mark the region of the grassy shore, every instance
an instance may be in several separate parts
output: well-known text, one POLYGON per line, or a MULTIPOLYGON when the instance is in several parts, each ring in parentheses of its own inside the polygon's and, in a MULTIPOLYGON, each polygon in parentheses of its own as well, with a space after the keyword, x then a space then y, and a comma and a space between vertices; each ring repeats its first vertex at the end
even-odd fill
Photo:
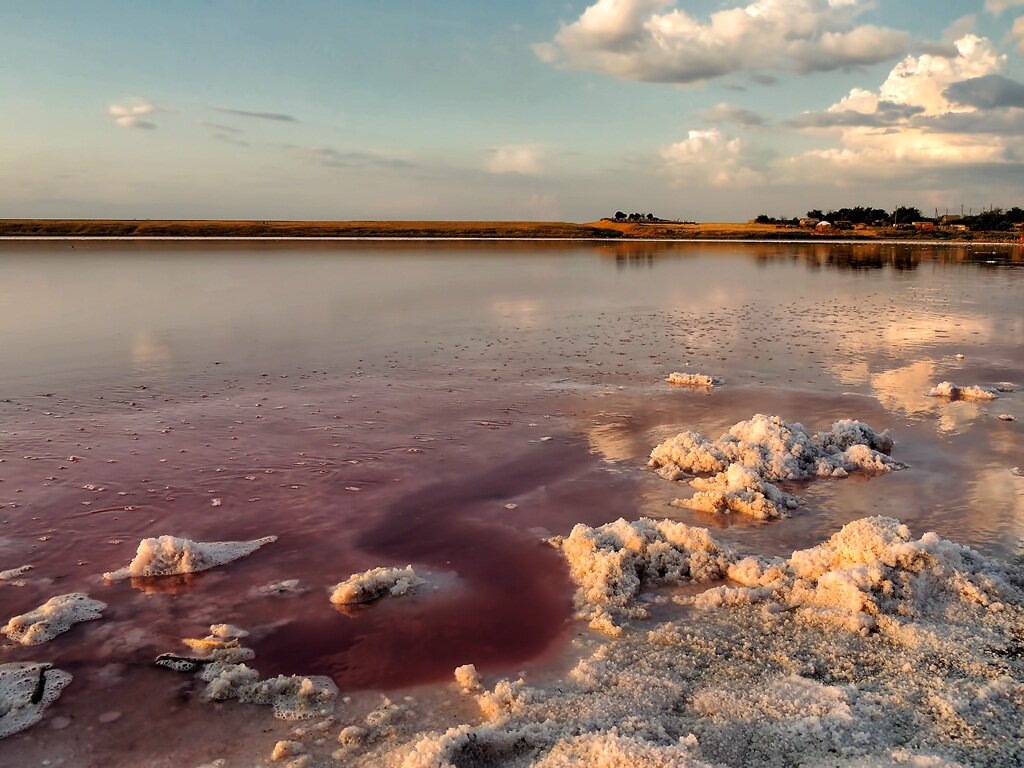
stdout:
POLYGON ((848 231, 816 231, 750 223, 710 223, 692 224, 619 222, 603 220, 587 224, 560 222, 472 221, 291 221, 39 219, 0 219, 0 237, 40 237, 121 238, 143 237, 290 238, 496 238, 649 240, 666 239, 783 240, 807 240, 838 239, 858 241, 898 240, 948 240, 954 242, 1022 242, 1020 232, 965 232, 938 230, 919 231, 882 228, 848 231))

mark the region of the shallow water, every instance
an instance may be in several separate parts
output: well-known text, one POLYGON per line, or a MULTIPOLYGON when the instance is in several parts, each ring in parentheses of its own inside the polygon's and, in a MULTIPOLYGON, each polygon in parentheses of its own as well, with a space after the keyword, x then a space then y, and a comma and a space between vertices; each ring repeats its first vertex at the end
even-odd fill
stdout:
MULTIPOLYGON (((25 586, 0 585, 0 619, 29 610, 54 595, 81 590, 111 605, 102 621, 82 624, 40 649, 0 646, 0 661, 47 660, 76 676, 42 724, 0 743, 0 756, 65 759, 76 765, 101 765, 129 753, 154 765, 169 756, 146 740, 172 724, 181 738, 227 724, 246 707, 205 705, 172 673, 150 667, 152 657, 222 621, 252 629, 257 668, 266 674, 329 674, 344 692, 394 690, 448 679, 463 662, 502 674, 555 659, 582 628, 571 620, 571 585, 559 554, 541 541, 574 525, 649 515, 714 527, 740 548, 779 555, 819 542, 851 519, 881 513, 1001 556, 1019 556, 1024 535, 1024 480, 1010 471, 1023 463, 1020 422, 999 421, 1003 412, 1024 419, 1019 391, 990 403, 944 402, 923 394, 944 378, 962 384, 1024 383, 1024 271, 1020 249, 880 245, 606 244, 229 244, 60 242, 0 244, 0 570, 31 563, 25 586), (840 418, 856 418, 896 433, 895 456, 912 470, 877 478, 818 482, 796 489, 808 502, 792 519, 768 524, 705 515, 668 506, 689 489, 660 479, 643 466, 653 445, 685 428, 716 436, 759 411, 822 429, 840 418), (166 533, 207 541, 278 535, 279 540, 240 562, 190 577, 105 584, 97 575, 128 563, 140 538, 166 533), (366 567, 410 563, 429 581, 420 593, 343 615, 327 602, 329 586, 366 567), (728 384, 709 393, 670 388, 662 381, 670 371, 686 369, 723 376, 728 384), (253 588, 293 577, 308 589, 294 598, 255 598, 253 588), (96 722, 109 709, 125 713, 111 724, 96 722), (73 718, 66 729, 49 727, 58 715, 73 718)), ((200 743, 176 753, 200 762, 210 755, 200 743)))

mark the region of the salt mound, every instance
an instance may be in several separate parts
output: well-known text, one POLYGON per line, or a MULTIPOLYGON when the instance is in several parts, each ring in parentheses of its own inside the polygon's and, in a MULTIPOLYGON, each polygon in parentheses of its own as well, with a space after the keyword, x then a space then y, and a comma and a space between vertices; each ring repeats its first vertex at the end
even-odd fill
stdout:
POLYGON ((240 640, 249 634, 245 631, 227 624, 219 624, 210 626, 211 634, 203 639, 186 639, 182 642, 194 651, 196 655, 184 657, 171 654, 162 654, 156 658, 155 664, 180 672, 198 672, 199 679, 207 683, 205 694, 208 699, 220 701, 230 699, 273 707, 275 717, 284 720, 301 720, 331 715, 339 691, 331 678, 318 676, 280 676, 262 680, 258 671, 244 664, 256 656, 251 649, 241 646, 240 640))
POLYGON ((425 582, 417 577, 411 565, 403 569, 379 567, 351 576, 345 581, 334 586, 330 601, 336 605, 347 605, 371 602, 386 595, 397 596, 404 595, 425 582))
POLYGON ((24 645, 36 645, 44 643, 67 631, 76 623, 103 618, 101 612, 108 606, 100 601, 90 599, 85 593, 70 593, 54 597, 32 611, 12 618, 0 631, 9 638, 24 645))
POLYGON ((764 520, 788 517, 788 510, 795 509, 801 504, 796 496, 787 494, 755 472, 738 464, 731 464, 726 471, 706 479, 696 478, 689 484, 699 491, 691 499, 673 501, 674 505, 701 511, 717 513, 737 513, 764 520))
POLYGON ((843 624, 856 632, 881 628, 888 631, 896 630, 894 624, 926 615, 942 615, 965 603, 972 603, 998 611, 1014 589, 1010 572, 972 549, 944 540, 931 532, 914 541, 907 527, 892 518, 872 517, 850 523, 828 541, 816 547, 793 553, 788 563, 794 579, 780 590, 780 599, 792 606, 802 606, 805 618, 843 624))
POLYGON ((575 601, 580 617, 589 619, 591 627, 613 635, 622 633, 612 616, 619 615, 631 618, 644 618, 647 614, 645 609, 632 603, 640 590, 642 577, 657 583, 705 582, 725 577, 729 563, 734 559, 728 549, 717 543, 706 530, 667 520, 659 522, 643 519, 630 523, 620 519, 595 529, 582 524, 576 525, 568 537, 555 537, 549 542, 562 551, 569 565, 571 576, 578 586, 575 601))
POLYGON ((830 430, 812 435, 799 423, 787 423, 779 417, 757 414, 752 419, 734 425, 729 432, 713 442, 694 432, 685 432, 658 445, 651 453, 649 465, 669 479, 677 479, 685 472, 706 474, 724 472, 730 464, 737 463, 759 474, 769 481, 801 480, 838 475, 857 470, 886 472, 904 467, 886 455, 894 447, 890 431, 878 433, 862 422, 847 420, 836 422, 830 430))
POLYGON ((233 561, 251 554, 264 545, 278 540, 276 535, 250 541, 216 542, 197 542, 168 535, 141 540, 135 557, 129 565, 116 571, 102 574, 105 579, 114 581, 123 579, 188 574, 207 570, 233 561))
POLYGON ((59 697, 62 691, 72 680, 72 676, 45 663, 21 662, 0 665, 0 740, 26 729, 40 720, 45 709, 59 697))
POLYGON ((722 379, 718 377, 702 374, 695 374, 674 372, 665 380, 669 383, 675 386, 700 387, 709 389, 724 383, 722 379))
POLYGON ((844 420, 834 423, 831 429, 812 435, 799 423, 787 423, 779 417, 757 414, 751 420, 735 424, 729 432, 713 442, 696 432, 687 431, 665 441, 652 450, 648 464, 668 480, 679 480, 691 474, 715 474, 713 478, 691 480, 690 485, 700 491, 690 500, 677 500, 676 505, 704 511, 741 513, 763 520, 783 517, 800 503, 799 498, 784 493, 772 483, 780 481, 807 480, 817 477, 845 477, 851 470, 880 473, 906 468, 887 455, 894 446, 889 431, 879 433, 860 421, 844 420))
POLYGON ((998 394, 993 390, 976 386, 961 387, 945 380, 933 388, 928 392, 928 396, 946 398, 952 400, 987 401, 998 399, 998 394))

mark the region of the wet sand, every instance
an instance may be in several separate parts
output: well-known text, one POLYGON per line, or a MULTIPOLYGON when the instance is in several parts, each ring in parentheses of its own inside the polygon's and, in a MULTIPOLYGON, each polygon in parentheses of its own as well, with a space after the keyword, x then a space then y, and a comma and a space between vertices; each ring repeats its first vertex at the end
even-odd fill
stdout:
MULTIPOLYGON (((427 249, 396 247, 201 249, 179 245, 89 246, 88 257, 57 243, 0 250, 0 309, 6 358, 0 380, 0 570, 32 563, 23 587, 0 585, 4 618, 33 608, 52 596, 81 589, 111 605, 103 620, 82 624, 37 650, 3 645, 0 661, 48 660, 76 678, 36 727, 0 743, 0 757, 68 760, 67 765, 174 764, 151 738, 171 730, 182 739, 181 756, 200 761, 233 751, 263 755, 286 726, 234 702, 210 706, 184 677, 151 667, 152 658, 220 621, 252 629, 253 665, 266 674, 328 674, 359 708, 379 693, 449 680, 454 666, 471 662, 493 675, 556 668, 586 628, 572 620, 572 586, 560 555, 541 541, 583 522, 594 525, 648 514, 711 527, 743 550, 782 554, 817 543, 850 519, 882 513, 999 556, 1019 555, 1024 534, 1024 481, 1010 472, 1020 461, 1020 422, 998 421, 1000 412, 1024 418, 1017 392, 990 403, 943 402, 924 393, 944 378, 964 384, 1024 383, 1024 273, 1000 258, 896 247, 690 246, 427 249), (660 480, 643 465, 653 445, 685 428, 716 436, 759 411, 819 429, 847 416, 895 431, 895 456, 913 469, 886 477, 793 485, 808 502, 791 521, 763 524, 669 507, 688 487, 660 480), (249 558, 193 576, 106 584, 97 575, 128 563, 140 538, 167 533, 205 541, 281 537, 249 558), (328 587, 367 567, 410 564, 427 577, 428 588, 345 615, 329 605, 328 587), (674 369, 712 373, 728 382, 710 393, 669 388, 662 379, 674 369), (295 577, 309 590, 295 597, 254 598, 251 589, 295 577), (183 746, 211 728, 211 719, 235 744, 183 746), (108 725, 95 720, 110 709, 123 714, 108 725)), ((447 688, 428 687, 413 695, 440 698, 442 710, 447 688)))

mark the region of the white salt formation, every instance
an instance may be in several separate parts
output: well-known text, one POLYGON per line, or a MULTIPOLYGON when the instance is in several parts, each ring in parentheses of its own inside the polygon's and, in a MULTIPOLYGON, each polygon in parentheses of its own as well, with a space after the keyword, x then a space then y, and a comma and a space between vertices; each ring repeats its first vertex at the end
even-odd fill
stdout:
POLYGON ((252 554, 265 544, 277 541, 276 535, 250 541, 214 542, 197 542, 168 535, 141 540, 135 557, 128 566, 113 572, 104 573, 104 579, 113 580, 187 574, 208 570, 252 554))
POLYGON ((664 581, 662 573, 681 582, 728 576, 720 590, 747 591, 743 599, 691 601, 695 605, 721 605, 722 610, 686 611, 670 621, 628 632, 588 649, 567 677, 546 690, 507 680, 476 696, 480 714, 461 723, 435 724, 433 731, 362 741, 358 753, 346 752, 346 765, 444 768, 485 765, 560 768, 571 766, 678 768, 689 766, 998 766, 1019 764, 1024 737, 1024 656, 1020 631, 1024 623, 1024 568, 991 559, 930 533, 916 539, 897 520, 874 518, 853 522, 826 542, 785 559, 742 557, 715 543, 707 532, 673 523, 619 522, 595 530, 579 526, 561 544, 583 599, 605 607, 614 597, 635 594, 633 575, 664 581))
POLYGON ((772 519, 786 516, 800 504, 799 498, 782 492, 774 483, 780 481, 801 481, 824 477, 845 477, 851 471, 882 473, 906 467, 890 457, 893 441, 888 431, 878 433, 862 422, 849 420, 837 421, 830 430, 811 435, 800 423, 790 424, 778 417, 759 414, 734 426, 714 443, 698 433, 686 431, 659 444, 650 455, 649 465, 668 480, 679 480, 694 474, 715 474, 711 479, 692 479, 689 484, 699 492, 690 499, 675 501, 676 505, 703 511, 746 514, 759 519, 772 519))
POLYGON ((568 537, 556 537, 548 541, 562 551, 569 565, 571 576, 578 586, 575 601, 579 617, 588 619, 592 628, 613 635, 621 634, 621 628, 616 624, 615 617, 647 618, 647 610, 633 602, 640 591, 642 578, 654 583, 676 584, 705 582, 724 578, 734 557, 727 549, 717 543, 705 529, 691 527, 678 522, 642 519, 632 523, 620 520, 595 529, 582 524, 576 525, 568 537))
POLYGON ((258 671, 243 662, 253 660, 255 652, 240 645, 239 639, 249 633, 228 624, 211 625, 211 635, 201 639, 186 639, 182 642, 194 652, 190 657, 164 653, 156 658, 156 664, 179 672, 198 672, 199 679, 207 683, 205 695, 208 699, 220 701, 230 699, 273 707, 275 717, 284 720, 301 720, 330 715, 333 711, 338 689, 330 678, 317 676, 304 677, 295 675, 261 679, 258 671))
POLYGON ((482 680, 474 664, 468 664, 456 668, 454 671, 454 676, 456 684, 463 693, 479 692, 482 688, 482 680))
POLYGON ((674 501, 673 505, 714 513, 737 513, 764 520, 786 517, 789 510, 796 509, 800 504, 798 497, 785 493, 757 473, 739 464, 731 464, 727 470, 710 478, 696 478, 689 483, 698 491, 691 499, 674 501))
POLYGON ((23 645, 38 645, 49 641, 58 635, 69 630, 74 624, 102 618, 101 612, 108 606, 100 601, 90 599, 87 595, 80 593, 71 593, 54 597, 30 612, 11 618, 0 631, 9 638, 23 645))
POLYGON ((396 596, 404 595, 425 582, 417 577, 411 565, 403 569, 379 567, 351 576, 345 581, 334 586, 330 601, 336 605, 345 605, 367 603, 387 595, 396 596))
POLYGON ((702 374, 697 374, 674 372, 665 380, 673 386, 695 387, 710 389, 725 382, 718 377, 702 374))
POLYGON ((0 739, 24 730, 40 720, 45 709, 59 697, 62 691, 72 681, 72 676, 45 663, 21 662, 0 665, 0 739))
POLYGON ((989 401, 998 399, 998 394, 994 390, 975 386, 960 387, 950 382, 944 381, 934 387, 928 392, 928 396, 946 398, 950 400, 989 401))

